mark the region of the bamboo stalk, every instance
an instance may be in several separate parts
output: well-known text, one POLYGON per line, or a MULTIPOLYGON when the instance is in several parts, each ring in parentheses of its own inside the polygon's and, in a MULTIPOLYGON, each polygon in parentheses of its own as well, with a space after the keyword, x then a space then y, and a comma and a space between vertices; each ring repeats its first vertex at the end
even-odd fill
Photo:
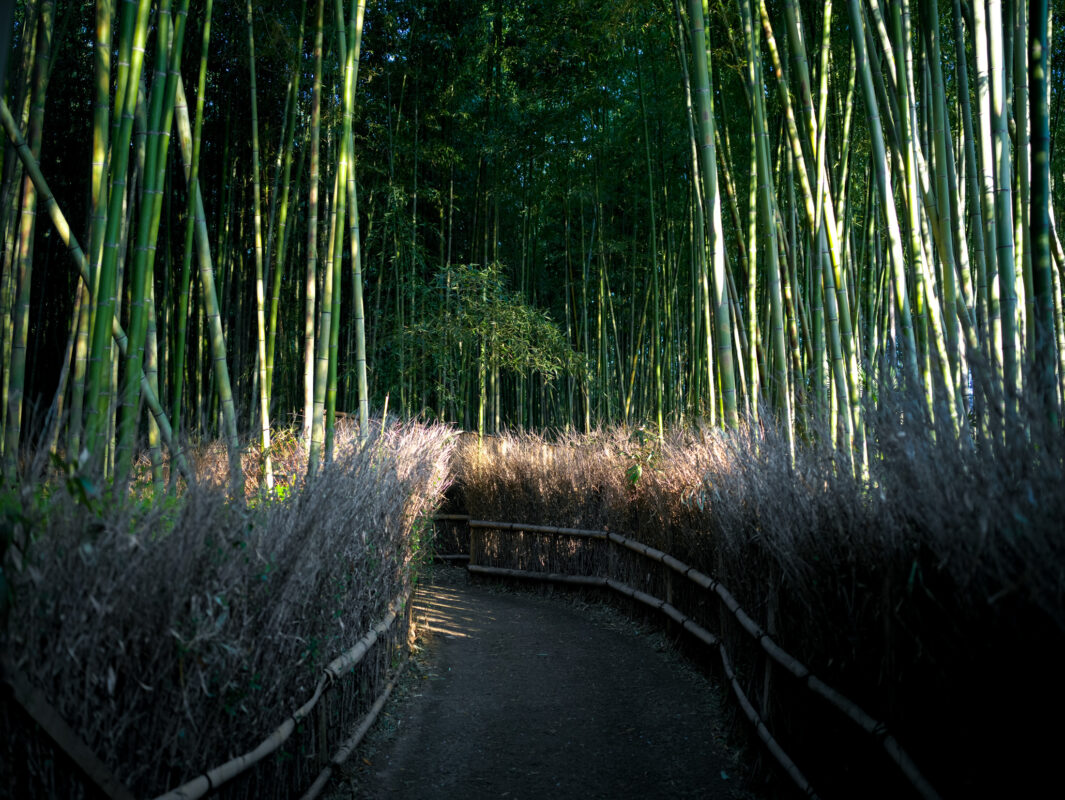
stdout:
POLYGON ((187 184, 194 203, 194 218, 201 293, 209 334, 210 349, 228 454, 231 492, 236 498, 244 495, 244 483, 237 430, 236 410, 232 391, 218 297, 216 288, 202 194, 198 182, 191 182, 192 131, 187 109, 187 102, 181 78, 177 76, 176 114, 178 125, 180 146, 187 184))
POLYGON ((530 525, 520 523, 498 522, 491 522, 471 519, 468 526, 472 529, 490 529, 506 531, 518 531, 534 533, 543 533, 600 539, 604 540, 608 538, 609 533, 605 531, 587 530, 548 526, 530 525))
MULTIPOLYGON (((80 276, 86 288, 91 285, 88 261, 21 134, 18 130, 5 101, 0 97, 0 121, 14 144, 18 154, 36 187, 40 200, 44 202, 54 226, 78 267, 80 276)), ((182 450, 176 441, 168 419, 143 370, 141 376, 141 392, 159 427, 161 436, 178 468, 189 483, 194 482, 194 476, 185 458, 182 450)), ((127 337, 115 315, 112 320, 112 335, 122 354, 126 352, 127 337)))
POLYGON ((273 491, 274 480, 271 456, 270 387, 267 371, 266 291, 265 284, 267 279, 264 274, 261 199, 260 152, 259 141, 255 50, 252 0, 247 0, 246 8, 250 89, 250 99, 252 142, 254 241, 257 338, 257 364, 259 388, 260 437, 263 475, 268 494, 273 491))

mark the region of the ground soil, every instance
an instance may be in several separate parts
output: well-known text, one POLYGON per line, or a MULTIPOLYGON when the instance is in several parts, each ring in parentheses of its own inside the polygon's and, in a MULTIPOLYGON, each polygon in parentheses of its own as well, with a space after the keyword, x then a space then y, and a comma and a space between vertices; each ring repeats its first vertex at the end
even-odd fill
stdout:
POLYGON ((606 798, 697 797, 718 800, 753 800, 743 786, 743 771, 735 753, 723 741, 718 694, 708 681, 673 652, 660 632, 643 627, 604 605, 468 582, 464 568, 439 567, 416 596, 415 615, 419 636, 411 665, 371 733, 334 782, 331 800, 354 798, 606 798))

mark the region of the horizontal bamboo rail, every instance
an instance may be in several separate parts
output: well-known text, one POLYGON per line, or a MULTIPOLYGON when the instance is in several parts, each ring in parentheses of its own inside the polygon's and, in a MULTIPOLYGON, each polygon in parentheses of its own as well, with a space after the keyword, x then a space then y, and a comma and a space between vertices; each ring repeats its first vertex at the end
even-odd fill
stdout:
POLYGON ((133 794, 111 772, 89 747, 70 727, 55 708, 47 700, 43 692, 33 686, 19 670, 0 658, 0 682, 6 684, 14 700, 44 732, 61 752, 67 756, 83 778, 94 788, 98 794, 111 800, 133 800, 133 794))
POLYGON ((334 768, 343 764, 357 747, 372 726, 388 699, 393 689, 410 662, 406 659, 386 686, 371 708, 351 735, 340 747, 327 766, 322 771, 308 790, 302 796, 301 800, 314 800, 326 786, 334 768))
POLYGON ((299 722, 313 710, 318 701, 342 674, 356 666, 367 654, 380 636, 386 634, 408 602, 410 595, 409 589, 404 595, 393 600, 385 617, 354 645, 324 668, 311 698, 298 709, 255 748, 220 765, 160 796, 155 800, 196 800, 245 771, 278 749, 289 738, 299 722))
MULTIPOLYGON (((909 755, 888 731, 886 724, 874 718, 856 703, 828 685, 811 672, 807 666, 779 646, 743 608, 725 586, 715 579, 662 551, 625 536, 612 532, 478 520, 469 521, 470 528, 510 531, 520 531, 601 539, 605 539, 664 565, 716 595, 742 627, 774 661, 790 673, 813 693, 833 706, 860 728, 878 740, 887 754, 925 800, 940 800, 940 796, 923 775, 909 755)), ((476 572, 472 563, 468 569, 476 572)))
POLYGON ((469 519, 469 528, 490 529, 562 535, 583 538, 589 538, 605 540, 611 535, 606 531, 589 530, 548 526, 532 525, 527 525, 519 523, 499 522, 493 522, 469 519))
POLYGON ((656 609, 664 613, 703 642, 717 650, 721 658, 725 673, 744 713, 757 730, 758 734, 780 765, 803 793, 812 800, 816 800, 817 796, 809 782, 772 735, 751 703, 736 678, 726 652, 719 639, 671 604, 619 581, 596 576, 572 576, 554 573, 541 573, 519 570, 471 565, 467 568, 471 573, 491 576, 541 580, 573 585, 606 587, 656 609))

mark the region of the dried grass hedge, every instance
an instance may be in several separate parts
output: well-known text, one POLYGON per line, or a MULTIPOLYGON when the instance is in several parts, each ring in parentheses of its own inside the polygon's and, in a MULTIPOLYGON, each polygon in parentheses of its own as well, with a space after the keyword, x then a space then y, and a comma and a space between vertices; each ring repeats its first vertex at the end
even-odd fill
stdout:
MULTIPOLYGON (((1056 762, 1055 741, 1037 722, 1065 711, 1065 437, 1034 415, 1002 424, 995 445, 957 444, 947 431, 921 424, 907 403, 885 401, 871 419, 877 441, 868 476, 856 480, 834 449, 808 441, 791 462, 786 442, 772 429, 671 433, 661 444, 641 431, 610 430, 551 442, 527 433, 459 444, 453 491, 473 518, 617 531, 661 549, 722 581, 777 642, 831 685, 883 720, 944 797, 1035 795, 1056 762)), ((611 573, 638 589, 666 599, 722 637, 746 690, 785 747, 824 797, 908 797, 912 790, 869 738, 773 666, 706 593, 642 558, 609 550, 600 542, 501 531, 485 535, 473 562, 506 568, 588 575, 611 573)))
MULTIPOLYGON (((102 508, 58 487, 38 486, 38 508, 22 510, 33 537, 20 570, 5 562, 4 573, 14 582, 15 598, 4 633, 6 657, 37 686, 76 733, 137 796, 153 796, 253 747, 311 694, 323 666, 362 637, 384 614, 389 602, 409 588, 426 525, 446 486, 454 435, 443 426, 410 424, 380 427, 362 448, 349 428, 338 432, 337 457, 309 487, 297 483, 284 499, 249 505, 228 502, 219 486, 192 486, 178 498, 160 502, 136 501, 102 508)), ((330 705, 276 756, 225 789, 229 797, 288 797, 306 789, 349 725, 373 701, 406 637, 406 625, 386 647, 378 646, 354 677, 339 684, 330 705)), ((0 713, 0 797, 79 796, 81 789, 69 782, 69 770, 17 709, 5 702, 0 713)))

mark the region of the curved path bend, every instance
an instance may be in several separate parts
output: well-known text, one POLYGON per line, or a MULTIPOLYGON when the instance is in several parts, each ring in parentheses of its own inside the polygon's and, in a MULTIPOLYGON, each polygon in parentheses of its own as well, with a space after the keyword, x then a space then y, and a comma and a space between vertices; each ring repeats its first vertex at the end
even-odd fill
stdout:
POLYGON ((568 598, 513 592, 467 582, 465 569, 441 567, 417 593, 414 609, 420 649, 374 729, 333 785, 331 800, 359 797, 384 798, 706 798, 734 800, 751 797, 742 788, 736 756, 724 746, 716 693, 705 679, 668 651, 663 636, 649 632, 604 606, 583 605, 568 598))

